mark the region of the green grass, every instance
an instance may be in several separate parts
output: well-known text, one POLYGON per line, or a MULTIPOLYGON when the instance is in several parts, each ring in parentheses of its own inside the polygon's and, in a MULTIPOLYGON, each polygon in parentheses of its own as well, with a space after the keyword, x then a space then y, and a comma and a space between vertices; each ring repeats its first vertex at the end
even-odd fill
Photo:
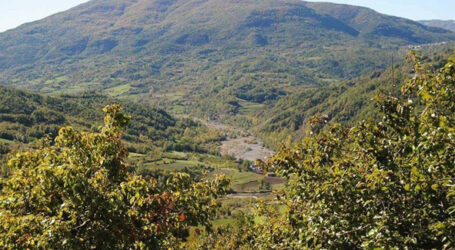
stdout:
POLYGON ((224 157, 206 154, 189 153, 179 152, 167 152, 162 155, 162 158, 154 161, 147 161, 145 155, 130 153, 130 160, 134 162, 138 162, 138 167, 142 170, 146 169, 151 170, 160 170, 172 172, 178 171, 182 171, 187 168, 197 171, 208 171, 209 178, 219 174, 223 174, 231 180, 231 186, 234 191, 239 192, 256 192, 261 191, 260 187, 263 180, 270 183, 272 187, 277 184, 280 184, 268 177, 252 172, 244 170, 240 171, 239 168, 239 163, 236 163, 235 160, 224 157))
POLYGON ((240 163, 233 159, 226 157, 207 154, 180 152, 173 151, 163 153, 160 159, 152 160, 145 155, 133 153, 131 153, 129 158, 133 163, 137 162, 138 171, 159 170, 170 172, 178 172, 187 169, 201 173, 206 172, 211 179, 218 174, 223 174, 231 180, 231 187, 234 192, 254 192, 265 191, 266 183, 269 183, 271 188, 275 190, 279 187, 283 187, 283 182, 281 179, 274 177, 269 177, 239 168, 240 163))
POLYGON ((238 103, 242 106, 240 109, 239 113, 242 114, 249 114, 254 113, 260 110, 265 109, 265 104, 261 104, 242 100, 238 103))
POLYGON ((131 88, 130 84, 125 84, 121 85, 111 88, 105 90, 105 93, 111 96, 116 97, 127 93, 131 88))
POLYGON ((138 157, 142 157, 146 155, 142 154, 136 153, 129 153, 129 157, 134 158, 138 157))
POLYGON ((184 152, 180 152, 175 151, 171 152, 167 152, 164 154, 164 158, 173 159, 177 160, 188 159, 188 154, 184 152))
POLYGON ((203 164, 205 163, 191 160, 177 160, 166 158, 165 158, 158 161, 154 162, 145 163, 144 166, 147 168, 155 170, 177 171, 181 171, 186 168, 191 168, 200 165, 205 165, 203 164))
POLYGON ((215 227, 230 225, 234 225, 236 221, 234 218, 224 218, 222 219, 218 219, 213 221, 212 225, 215 227))
POLYGON ((15 142, 13 141, 1 138, 0 139, 0 143, 10 144, 15 142))
POLYGON ((242 171, 241 173, 238 169, 228 168, 223 168, 216 171, 215 170, 215 174, 219 174, 220 173, 224 174, 229 178, 231 179, 231 185, 233 190, 239 192, 244 192, 259 191, 259 189, 260 181, 266 178, 262 175, 257 174, 252 172, 242 171))

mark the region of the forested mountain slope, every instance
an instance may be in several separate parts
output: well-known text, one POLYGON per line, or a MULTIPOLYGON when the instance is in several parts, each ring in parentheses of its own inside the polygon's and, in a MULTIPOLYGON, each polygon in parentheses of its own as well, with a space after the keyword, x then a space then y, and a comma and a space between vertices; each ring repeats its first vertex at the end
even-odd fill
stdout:
POLYGON ((155 147, 161 147, 165 150, 200 151, 209 150, 210 142, 220 139, 219 135, 201 124, 196 123, 188 119, 174 118, 164 111, 144 105, 140 105, 125 101, 119 101, 99 94, 93 93, 78 95, 50 96, 31 93, 7 87, 0 86, 0 143, 1 153, 6 153, 12 146, 20 144, 28 144, 46 136, 55 137, 59 128, 66 125, 71 125, 87 131, 95 131, 102 123, 103 114, 102 110, 104 106, 114 103, 120 103, 127 113, 131 115, 132 119, 126 130, 124 137, 131 151, 145 153, 151 151, 155 147))
POLYGON ((431 27, 436 27, 445 29, 453 31, 455 31, 455 20, 422 20, 418 22, 431 27))
POLYGON ((171 0, 167 1, 151 0, 93 0, 75 8, 0 34, 0 83, 22 87, 47 93, 71 93, 89 90, 101 90, 113 96, 158 104, 176 111, 216 117, 220 114, 232 115, 241 112, 249 112, 249 107, 256 105, 268 105, 288 94, 307 87, 318 87, 387 67, 389 51, 405 45, 430 43, 455 39, 455 34, 446 30, 428 27, 416 22, 400 18, 383 15, 369 9, 345 5, 318 3, 309 3, 297 0, 171 0))
MULTIPOLYGON (((408 60, 403 60, 396 63, 393 68, 390 67, 384 70, 377 70, 353 79, 347 80, 338 84, 333 84, 325 87, 301 90, 282 98, 271 108, 263 112, 259 112, 255 114, 256 119, 258 122, 255 127, 257 133, 262 134, 270 146, 277 145, 288 137, 292 137, 294 142, 306 134, 308 127, 308 122, 315 116, 325 119, 328 123, 337 122, 347 125, 352 125, 363 119, 375 119, 374 97, 381 93, 388 93, 399 94, 401 87, 407 79, 412 78, 413 66, 408 60)), ((451 43, 446 46, 431 46, 416 52, 421 56, 424 63, 430 65, 435 69, 440 67, 446 63, 448 58, 453 52, 453 48, 455 44, 451 43)))

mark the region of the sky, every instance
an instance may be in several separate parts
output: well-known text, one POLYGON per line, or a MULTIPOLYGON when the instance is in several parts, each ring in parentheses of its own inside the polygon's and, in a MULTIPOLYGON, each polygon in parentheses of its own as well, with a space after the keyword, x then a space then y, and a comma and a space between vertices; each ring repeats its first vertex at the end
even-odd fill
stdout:
POLYGON ((317 1, 311 0, 306 1, 317 2, 323 1, 327 2, 340 3, 367 7, 371 8, 381 13, 391 15, 408 18, 414 20, 421 20, 436 19, 451 20, 455 20, 455 0, 321 0, 317 1))
MULTIPOLYGON (((399 16, 415 20, 430 19, 455 19, 455 0, 321 0, 330 2, 343 3, 362 6, 369 7, 382 13, 392 15, 399 16)), ((45 17, 68 9, 77 5, 89 1, 87 0, 0 0, 0 32, 17 27, 21 24, 41 19, 45 17)))
POLYGON ((24 23, 38 20, 48 16, 71 8, 80 4, 89 1, 87 0, 0 0, 0 32, 10 29, 14 28, 24 23))

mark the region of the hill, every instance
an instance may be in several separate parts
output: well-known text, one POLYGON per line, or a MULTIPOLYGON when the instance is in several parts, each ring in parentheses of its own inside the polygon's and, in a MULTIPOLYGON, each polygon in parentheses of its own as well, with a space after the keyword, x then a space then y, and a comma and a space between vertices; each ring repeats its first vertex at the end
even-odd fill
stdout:
POLYGON ((161 176, 177 171, 190 173, 193 178, 198 179, 206 175, 213 177, 218 173, 224 173, 233 180, 232 190, 236 192, 269 191, 264 189, 267 182, 272 187, 282 184, 281 179, 265 176, 248 170, 248 161, 237 160, 229 156, 221 156, 219 152, 219 144, 231 132, 219 132, 200 123, 186 118, 176 118, 162 110, 145 105, 141 105, 127 101, 121 101, 95 93, 87 93, 79 95, 68 95, 54 96, 32 93, 8 87, 0 86, 0 177, 9 172, 4 161, 6 153, 19 152, 42 145, 42 138, 54 139, 59 129, 64 126, 71 126, 79 130, 91 132, 98 131, 103 122, 103 107, 117 102, 124 108, 124 113, 130 115, 131 119, 123 135, 123 139, 130 153, 128 163, 138 173, 145 176, 161 176))
POLYGON ((435 27, 442 28, 448 30, 455 31, 455 20, 422 20, 418 22, 431 27, 435 27))
POLYGON ((0 86, 0 146, 2 153, 6 153, 13 146, 29 144, 47 136, 54 139, 60 127, 68 125, 87 131, 95 131, 102 123, 103 114, 102 107, 114 103, 120 103, 127 113, 131 115, 132 119, 127 128, 124 137, 131 152, 146 153, 152 151, 159 146, 162 150, 196 151, 205 152, 213 149, 209 144, 222 138, 216 132, 200 124, 187 119, 176 118, 171 116, 163 110, 153 108, 146 105, 140 105, 125 101, 120 101, 95 93, 90 93, 79 95, 50 96, 37 94, 0 86))
MULTIPOLYGON (((257 134, 261 134, 269 146, 279 145, 279 143, 286 140, 297 141, 304 136, 308 127, 308 123, 313 117, 317 116, 325 119, 328 123, 337 122, 346 125, 352 125, 361 120, 368 119, 378 119, 375 115, 375 104, 374 97, 380 93, 393 93, 398 95, 403 84, 408 79, 412 77, 413 71, 413 65, 406 60, 395 63, 394 68, 390 67, 384 70, 377 70, 349 80, 319 88, 301 90, 282 98, 271 108, 265 111, 256 113, 254 116, 257 122, 254 127, 257 134)), ((432 65, 435 69, 443 66, 453 52, 454 43, 450 43, 444 46, 438 45, 424 47, 418 52, 425 64, 432 65)))
POLYGON ((409 44, 422 44, 455 39, 455 34, 446 30, 430 27, 405 19, 383 15, 369 9, 354 6, 320 3, 309 3, 296 0, 190 0, 154 1, 146 0, 93 0, 75 8, 0 34, 0 83, 48 93, 79 93, 88 90, 99 90, 106 94, 116 97, 155 104, 177 113, 190 113, 211 118, 247 113, 269 106, 290 93, 307 88, 319 87, 357 77, 377 69, 388 67, 390 51, 409 44))

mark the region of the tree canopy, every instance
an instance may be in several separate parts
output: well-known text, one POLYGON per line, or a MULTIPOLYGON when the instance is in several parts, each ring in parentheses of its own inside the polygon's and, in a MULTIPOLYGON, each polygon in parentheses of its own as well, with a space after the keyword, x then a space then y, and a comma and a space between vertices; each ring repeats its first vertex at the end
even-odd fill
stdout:
POLYGON ((300 144, 289 150, 285 150, 271 159, 270 166, 283 176, 289 179, 289 186, 284 195, 289 205, 288 218, 291 232, 294 237, 288 240, 290 245, 302 245, 313 247, 357 248, 362 247, 368 248, 380 246, 422 248, 434 247, 441 248, 450 248, 455 246, 455 156, 454 152, 455 142, 453 135, 455 130, 455 58, 451 58, 445 66, 433 73, 416 59, 415 68, 415 76, 403 85, 401 97, 395 97, 385 93, 377 96, 375 100, 382 116, 382 121, 365 121, 353 128, 346 128, 336 124, 327 129, 308 137, 300 144))
POLYGON ((79 132, 70 127, 61 127, 55 140, 34 151, 19 153, 11 157, 8 164, 12 171, 11 176, 1 181, 0 206, 0 247, 12 249, 38 248, 45 249, 83 249, 162 248, 179 245, 188 233, 189 226, 201 225, 210 226, 210 219, 216 206, 215 199, 226 191, 229 181, 222 176, 194 183, 188 175, 177 173, 167 178, 166 183, 160 183, 155 179, 146 179, 130 172, 125 160, 128 152, 121 140, 122 132, 130 118, 122 112, 119 105, 112 105, 104 108, 106 122, 99 133, 79 132))
MULTIPOLYGON (((386 91, 373 98, 379 115, 374 118, 360 122, 356 126, 346 127, 339 124, 326 124, 327 118, 313 118, 307 136, 298 145, 283 149, 263 165, 288 180, 284 190, 277 192, 277 198, 287 207, 283 216, 275 204, 258 203, 256 215, 238 215, 238 220, 234 227, 219 227, 213 231, 209 230, 199 241, 185 246, 206 249, 286 249, 325 248, 346 249, 373 248, 450 249, 455 247, 455 93, 455 58, 450 58, 447 63, 436 71, 421 62, 415 52, 409 55, 415 60, 413 77, 401 86, 401 96, 386 91)), ((187 174, 174 174, 161 183, 154 179, 147 180, 130 172, 124 160, 128 153, 121 141, 121 133, 129 119, 116 104, 105 108, 105 124, 99 133, 79 132, 69 127, 62 128, 54 142, 49 142, 40 149, 11 156, 8 164, 13 173, 1 182, 0 209, 0 246, 7 248, 149 248, 181 247, 180 243, 187 237, 190 226, 204 225, 208 227, 217 205, 214 199, 225 192, 229 181, 222 177, 194 183, 187 174)))
POLYGON ((434 248, 439 249, 455 248, 455 115, 455 58, 450 58, 447 64, 435 72, 426 67, 412 52, 411 57, 415 59, 415 76, 402 86, 401 95, 397 97, 389 93, 381 93, 374 100, 382 118, 378 121, 373 119, 361 122, 353 127, 344 127, 338 124, 326 125, 326 119, 315 118, 312 122, 312 129, 302 142, 293 147, 283 149, 267 162, 266 166, 288 180, 287 187, 276 195, 287 207, 284 217, 262 205, 257 212, 267 223, 257 223, 249 216, 241 216, 235 228, 220 228, 206 239, 203 244, 224 249, 235 248, 245 249, 258 248, 304 249, 309 248, 357 249, 361 248, 420 249, 434 248))

